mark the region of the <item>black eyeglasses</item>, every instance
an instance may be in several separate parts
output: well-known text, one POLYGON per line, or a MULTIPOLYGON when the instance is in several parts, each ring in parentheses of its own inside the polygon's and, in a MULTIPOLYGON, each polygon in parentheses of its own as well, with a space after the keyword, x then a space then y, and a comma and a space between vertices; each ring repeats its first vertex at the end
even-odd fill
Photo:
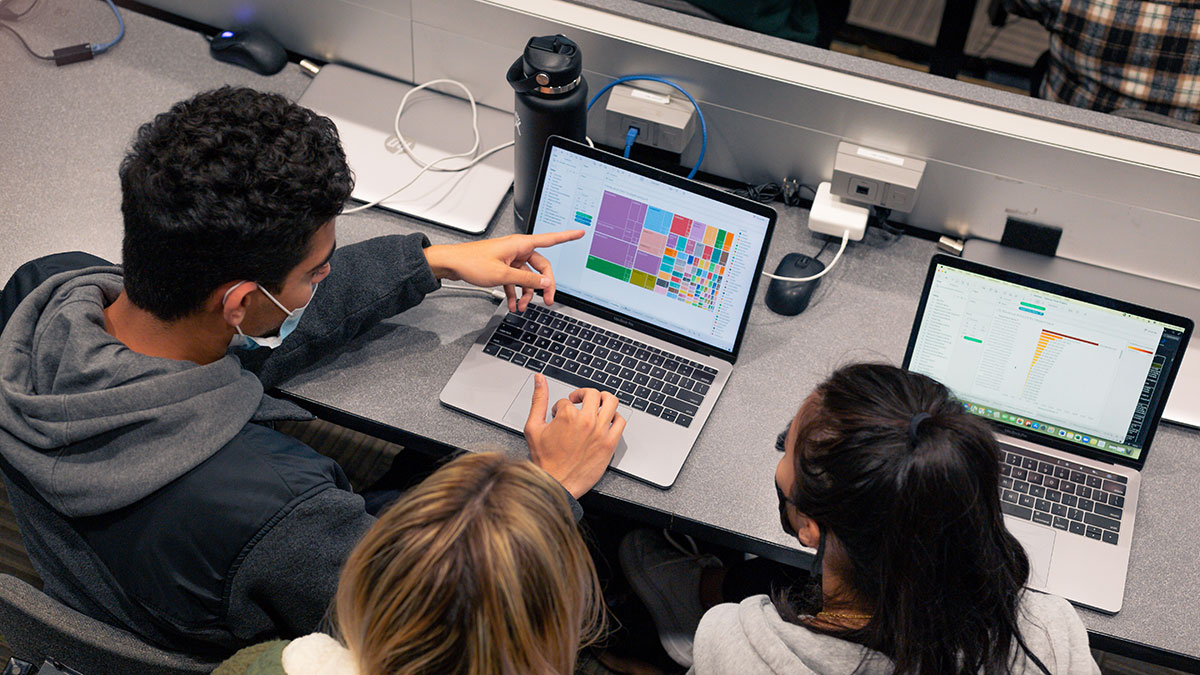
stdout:
POLYGON ((786 438, 790 427, 790 423, 789 426, 784 428, 784 430, 780 432, 776 439, 775 448, 780 452, 786 452, 786 438))

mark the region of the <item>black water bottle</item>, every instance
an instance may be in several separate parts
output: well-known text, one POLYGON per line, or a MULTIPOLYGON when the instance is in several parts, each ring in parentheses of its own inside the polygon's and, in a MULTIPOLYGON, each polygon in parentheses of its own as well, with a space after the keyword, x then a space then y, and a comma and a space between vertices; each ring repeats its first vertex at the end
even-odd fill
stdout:
POLYGON ((549 136, 557 135, 583 142, 586 136, 587 84, 582 75, 582 57, 578 45, 561 35, 530 38, 521 57, 514 62, 507 73, 507 81, 515 91, 515 126, 514 208, 519 228, 527 225, 546 142, 549 136))

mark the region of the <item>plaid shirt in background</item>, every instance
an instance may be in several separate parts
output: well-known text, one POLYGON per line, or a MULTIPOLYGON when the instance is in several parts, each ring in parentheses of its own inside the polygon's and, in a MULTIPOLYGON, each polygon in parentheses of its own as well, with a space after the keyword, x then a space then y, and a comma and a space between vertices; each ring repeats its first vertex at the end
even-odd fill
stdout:
POLYGON ((1047 74, 1042 86, 1041 98, 1106 112, 1120 108, 1139 108, 1200 124, 1200 0, 1005 0, 1005 7, 1016 14, 1036 19, 1051 32, 1050 55, 1047 74))

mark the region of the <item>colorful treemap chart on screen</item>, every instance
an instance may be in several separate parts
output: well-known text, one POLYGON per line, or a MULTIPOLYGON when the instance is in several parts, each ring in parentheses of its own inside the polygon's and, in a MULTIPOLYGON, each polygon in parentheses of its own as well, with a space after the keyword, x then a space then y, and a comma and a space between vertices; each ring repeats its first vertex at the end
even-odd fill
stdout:
POLYGON ((735 235, 725 230, 701 223, 608 191, 604 191, 586 264, 587 268, 647 290, 707 310, 712 310, 719 293, 735 235))

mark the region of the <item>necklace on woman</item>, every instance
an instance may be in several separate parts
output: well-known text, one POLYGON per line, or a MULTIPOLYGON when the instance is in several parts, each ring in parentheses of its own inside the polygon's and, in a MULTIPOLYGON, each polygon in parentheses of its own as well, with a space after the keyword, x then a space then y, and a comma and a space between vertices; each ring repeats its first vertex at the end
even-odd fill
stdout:
POLYGON ((874 616, 871 614, 865 614, 845 613, 829 611, 820 611, 815 615, 818 617, 831 617, 836 618, 858 620, 870 619, 874 616))

